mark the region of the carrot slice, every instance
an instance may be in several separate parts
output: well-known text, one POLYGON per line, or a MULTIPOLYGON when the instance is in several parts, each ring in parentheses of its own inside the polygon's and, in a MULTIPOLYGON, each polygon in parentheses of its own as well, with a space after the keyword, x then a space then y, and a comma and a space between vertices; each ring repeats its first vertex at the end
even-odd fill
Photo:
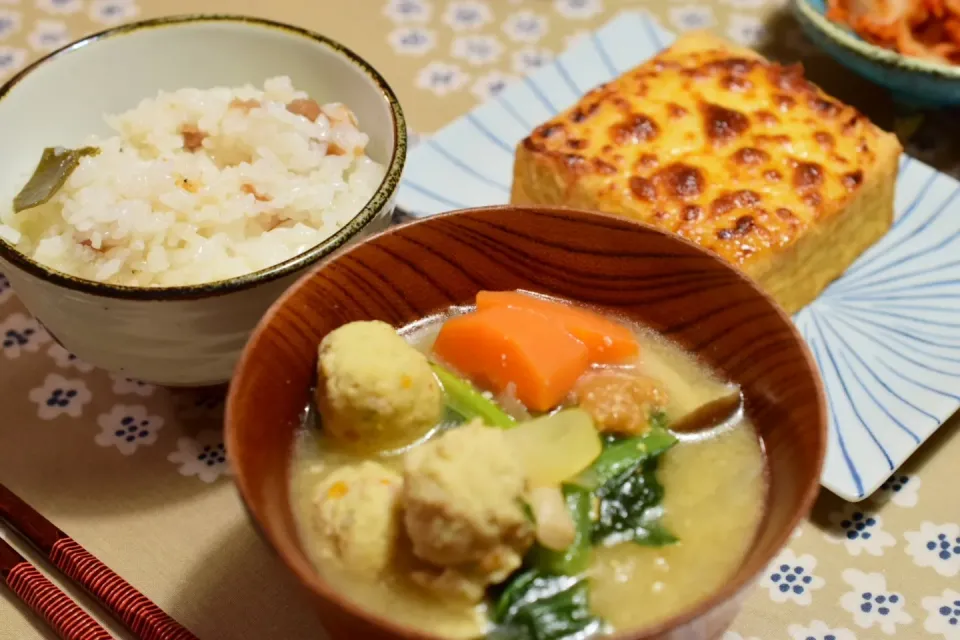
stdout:
POLYGON ((434 345, 434 353, 442 360, 481 386, 496 393, 502 393, 512 383, 517 397, 527 408, 536 411, 547 411, 560 403, 590 365, 587 347, 567 331, 562 324, 546 316, 523 309, 497 307, 451 318, 441 327, 434 345))
POLYGON ((592 311, 514 291, 482 291, 477 294, 476 301, 477 309, 481 311, 499 307, 504 307, 527 310, 557 320, 574 336, 586 345, 592 362, 600 364, 620 364, 635 359, 639 353, 639 344, 635 335, 628 327, 608 319, 592 311))

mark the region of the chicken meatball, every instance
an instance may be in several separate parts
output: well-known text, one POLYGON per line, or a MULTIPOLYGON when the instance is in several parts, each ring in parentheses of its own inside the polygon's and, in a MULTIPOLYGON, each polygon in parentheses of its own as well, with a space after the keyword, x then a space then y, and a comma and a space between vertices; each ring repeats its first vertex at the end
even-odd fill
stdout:
POLYGON ((317 400, 325 432, 341 443, 357 448, 373 451, 399 448, 414 442, 430 431, 440 420, 443 408, 443 393, 425 355, 413 347, 388 324, 377 321, 348 323, 328 334, 321 343, 319 349, 317 400))
POLYGON ((575 391, 580 407, 589 413, 599 431, 621 435, 640 435, 651 430, 651 419, 654 413, 661 410, 668 403, 668 395, 659 383, 651 378, 631 372, 605 371, 586 376, 578 384, 575 391))
POLYGON ((405 459, 403 498, 405 527, 416 557, 438 569, 434 574, 427 572, 420 577, 420 583, 433 582, 449 586, 453 583, 463 583, 463 594, 471 598, 481 597, 483 586, 502 581, 520 565, 525 552, 532 544, 533 528, 524 507, 528 482, 521 461, 512 450, 502 431, 476 421, 446 433, 410 452, 405 459))
POLYGON ((313 529, 323 543, 323 548, 349 570, 370 577, 377 577, 392 563, 402 528, 400 512, 401 475, 375 462, 367 461, 360 464, 342 467, 330 474, 318 487, 314 498, 313 529))

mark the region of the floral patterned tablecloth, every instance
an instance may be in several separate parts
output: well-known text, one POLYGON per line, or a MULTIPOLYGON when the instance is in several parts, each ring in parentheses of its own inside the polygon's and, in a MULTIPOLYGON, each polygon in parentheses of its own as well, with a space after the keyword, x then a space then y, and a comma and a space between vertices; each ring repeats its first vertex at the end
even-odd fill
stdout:
MULTIPOLYGON (((100 372, 64 350, 25 312, 5 278, 0 275, 0 479, 205 640, 297 640, 323 637, 302 591, 249 528, 231 483, 221 434, 222 396, 214 392, 173 392, 100 372)), ((955 173, 960 124, 956 114, 898 116, 880 91, 841 71, 811 48, 788 17, 782 0, 685 0, 642 3, 614 0, 355 0, 348 11, 338 2, 223 0, 0 0, 0 78, 7 77, 32 59, 85 34, 132 19, 199 11, 246 13, 294 23, 326 33, 354 48, 381 70, 398 92, 414 131, 432 132, 626 8, 646 6, 674 30, 708 28, 786 59, 803 59, 812 77, 840 97, 860 106, 880 123, 910 139, 911 153, 955 173)), ((960 640, 960 499, 957 492, 960 432, 954 417, 870 500, 852 505, 824 493, 812 516, 762 578, 725 640, 869 640, 883 638, 960 640)), ((55 637, 7 593, 0 600, 0 640, 31 640, 55 637)), ((129 637, 112 625, 117 638, 129 637)))

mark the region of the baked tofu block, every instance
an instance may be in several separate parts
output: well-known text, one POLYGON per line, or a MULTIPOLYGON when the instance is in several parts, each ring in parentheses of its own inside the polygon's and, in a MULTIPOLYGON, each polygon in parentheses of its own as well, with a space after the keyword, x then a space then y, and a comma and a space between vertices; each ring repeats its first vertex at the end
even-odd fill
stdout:
POLYGON ((901 147, 895 136, 878 128, 856 110, 833 99, 804 78, 802 67, 773 64, 755 53, 703 32, 682 36, 671 48, 613 81, 589 92, 575 106, 540 126, 517 146, 511 201, 516 204, 560 205, 598 210, 639 220, 688 238, 741 268, 791 313, 803 308, 890 228, 893 218, 894 189, 901 147))

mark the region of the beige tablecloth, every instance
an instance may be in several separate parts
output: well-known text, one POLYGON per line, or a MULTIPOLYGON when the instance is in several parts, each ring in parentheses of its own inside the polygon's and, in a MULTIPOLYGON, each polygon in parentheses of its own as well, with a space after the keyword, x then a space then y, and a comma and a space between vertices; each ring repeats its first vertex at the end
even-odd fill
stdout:
MULTIPOLYGON (((301 591, 247 525, 221 454, 221 400, 215 396, 171 392, 96 371, 58 347, 28 315, 0 276, 0 479, 205 640, 296 640, 323 637, 301 591), (131 443, 115 435, 118 424, 128 415, 141 422, 145 434, 131 443), (46 404, 54 393, 70 400, 63 407, 46 404)), ((247 13, 297 24, 328 34, 358 51, 383 72, 399 94, 414 131, 433 132, 512 79, 563 49, 571 40, 609 20, 618 10, 642 4, 623 0, 354 0, 348 5, 332 0, 196 0, 0 0, 0 77, 6 77, 28 61, 75 38, 119 22, 165 14, 204 11, 247 13)), ((883 638, 960 640, 960 435, 954 418, 869 501, 854 505, 823 494, 812 517, 759 583, 726 640, 865 640, 883 638)), ((957 137, 957 116, 894 119, 883 94, 818 57, 793 26, 779 0, 681 0, 648 4, 674 30, 708 27, 744 43, 760 45, 787 59, 804 58, 812 76, 829 90, 863 108, 882 124, 912 136, 912 151, 950 171, 957 152, 942 141, 957 137)), ((55 637, 4 590, 0 596, 0 640, 32 640, 55 637)))

